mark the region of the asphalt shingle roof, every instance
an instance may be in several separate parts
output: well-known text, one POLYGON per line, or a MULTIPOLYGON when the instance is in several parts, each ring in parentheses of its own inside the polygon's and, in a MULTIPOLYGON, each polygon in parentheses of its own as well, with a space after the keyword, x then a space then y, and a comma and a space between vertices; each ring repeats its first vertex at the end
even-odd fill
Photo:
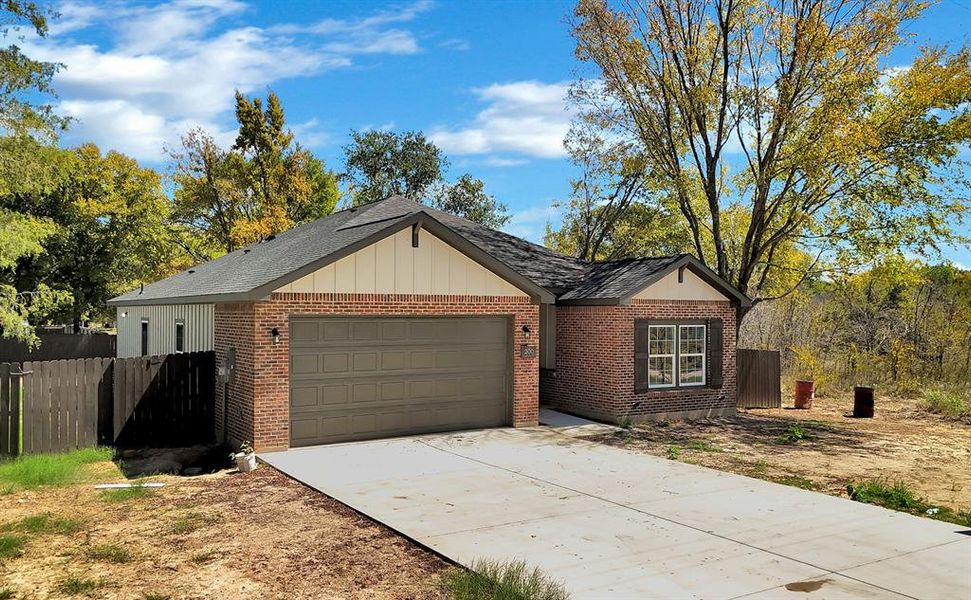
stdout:
POLYGON ((302 225, 167 278, 113 298, 110 303, 166 301, 208 301, 215 296, 231 297, 249 293, 284 279, 293 273, 414 216, 423 212, 528 280, 565 300, 618 298, 637 290, 637 284, 665 269, 681 257, 648 258, 594 263, 574 259, 514 236, 491 229, 399 196, 356 208, 341 211, 302 225))

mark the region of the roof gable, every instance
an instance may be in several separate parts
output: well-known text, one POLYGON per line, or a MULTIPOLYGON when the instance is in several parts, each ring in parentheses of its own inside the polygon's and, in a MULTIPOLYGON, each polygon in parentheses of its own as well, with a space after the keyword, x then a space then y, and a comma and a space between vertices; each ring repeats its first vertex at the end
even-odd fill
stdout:
POLYGON ((674 268, 687 266, 706 282, 741 304, 751 303, 747 298, 690 255, 597 262, 588 262, 565 256, 539 245, 418 203, 400 196, 393 197, 357 208, 340 211, 297 227, 172 276, 118 296, 108 302, 112 305, 229 302, 258 300, 284 286, 407 227, 418 225, 468 257, 541 302, 557 302, 583 304, 612 304, 629 302, 631 297, 674 268))

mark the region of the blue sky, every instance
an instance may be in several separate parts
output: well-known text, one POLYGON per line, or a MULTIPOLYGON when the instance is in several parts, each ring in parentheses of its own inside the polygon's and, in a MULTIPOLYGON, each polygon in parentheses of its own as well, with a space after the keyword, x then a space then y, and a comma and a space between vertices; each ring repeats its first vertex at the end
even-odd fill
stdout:
MULTIPOLYGON (((574 3, 560 0, 463 2, 426 0, 397 3, 334 0, 275 2, 231 0, 180 0, 158 3, 68 2, 57 5, 62 16, 47 39, 25 43, 30 54, 66 65, 56 79, 59 110, 78 119, 63 143, 93 141, 105 148, 116 148, 158 168, 165 165, 164 145, 172 145, 189 126, 202 125, 229 144, 232 138, 232 95, 235 88, 261 95, 270 87, 279 94, 299 140, 337 169, 341 169, 341 151, 351 129, 422 130, 444 149, 451 162, 451 178, 468 171, 485 181, 487 190, 509 206, 514 217, 508 231, 538 241, 548 220, 556 224, 560 215, 550 207, 552 200, 566 198, 574 171, 560 143, 571 119, 562 99, 570 80, 588 69, 576 61, 566 19, 574 3)), ((971 44, 971 0, 947 0, 931 8, 913 28, 918 44, 971 44)), ((912 60, 916 46, 896 50, 886 66, 905 66, 912 60)), ((971 248, 954 248, 945 253, 956 262, 971 266, 971 248)))

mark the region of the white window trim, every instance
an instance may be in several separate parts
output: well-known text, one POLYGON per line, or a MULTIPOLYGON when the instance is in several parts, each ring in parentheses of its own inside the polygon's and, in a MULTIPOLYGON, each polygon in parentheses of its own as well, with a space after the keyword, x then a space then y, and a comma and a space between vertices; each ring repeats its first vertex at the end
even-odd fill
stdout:
POLYGON ((707 353, 707 326, 703 324, 684 324, 678 326, 677 345, 677 353, 678 357, 677 376, 678 387, 704 387, 707 383, 706 379, 707 371, 706 357, 707 353), (680 354, 681 333, 683 328, 701 328, 702 332, 702 349, 701 353, 694 353, 680 354), (681 357, 693 357, 695 356, 701 356, 702 362, 701 370, 702 374, 701 382, 681 383, 681 357))
POLYGON ((151 329, 149 317, 142 317, 140 320, 138 341, 140 356, 150 356, 151 338, 151 329), (144 330, 144 337, 142 333, 144 330))
POLYGON ((668 324, 648 325, 648 357, 647 361, 648 373, 648 389, 668 389, 677 387, 678 369, 678 354, 679 332, 678 328, 674 323, 668 324), (651 344, 651 331, 654 329, 672 329, 676 330, 673 342, 674 352, 671 354, 654 354, 650 352, 651 344), (651 358, 671 358, 672 364, 672 383, 668 384, 659 384, 651 382, 650 371, 650 362, 651 358))
POLYGON ((177 319, 175 322, 174 349, 175 353, 185 353, 185 345, 186 337, 185 339, 186 330, 185 323, 183 319, 177 319), (182 329, 182 335, 183 349, 180 350, 178 347, 178 343, 179 339, 178 332, 180 325, 182 329))
POLYGON ((670 322, 666 323, 650 324, 648 328, 648 377, 647 386, 649 390, 705 387, 707 383, 707 358, 708 330, 706 324, 696 322, 684 323, 670 322), (651 354, 651 329, 662 328, 667 329, 674 328, 675 332, 674 347, 674 354, 651 354), (660 358, 672 358, 673 370, 673 382, 669 384, 653 384, 650 379, 650 359, 655 357, 660 358), (681 384, 681 357, 700 356, 702 357, 702 381, 681 384), (693 353, 681 354, 681 328, 700 327, 703 333, 702 338, 702 353, 693 353))

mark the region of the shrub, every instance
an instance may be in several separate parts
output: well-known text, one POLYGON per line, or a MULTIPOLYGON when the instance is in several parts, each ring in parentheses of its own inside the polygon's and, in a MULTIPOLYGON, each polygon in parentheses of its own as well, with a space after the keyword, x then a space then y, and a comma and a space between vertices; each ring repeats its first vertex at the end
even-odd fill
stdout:
POLYGON ((666 455, 668 459, 673 460, 678 460, 680 457, 680 447, 677 445, 670 445, 666 451, 666 455))
POLYGON ((779 437, 779 442, 787 444, 796 444, 802 441, 808 440, 812 436, 801 427, 797 425, 790 425, 787 429, 786 433, 779 437))
POLYGON ((457 600, 566 600, 569 596, 562 584, 553 580, 537 568, 530 569, 524 561, 499 562, 493 561, 476 561, 470 570, 462 568, 451 568, 442 576, 441 587, 448 596, 457 600))
POLYGON ((949 391, 941 390, 929 390, 924 393, 923 399, 919 405, 922 410, 933 413, 952 419, 958 419, 971 418, 971 402, 957 394, 949 391))

